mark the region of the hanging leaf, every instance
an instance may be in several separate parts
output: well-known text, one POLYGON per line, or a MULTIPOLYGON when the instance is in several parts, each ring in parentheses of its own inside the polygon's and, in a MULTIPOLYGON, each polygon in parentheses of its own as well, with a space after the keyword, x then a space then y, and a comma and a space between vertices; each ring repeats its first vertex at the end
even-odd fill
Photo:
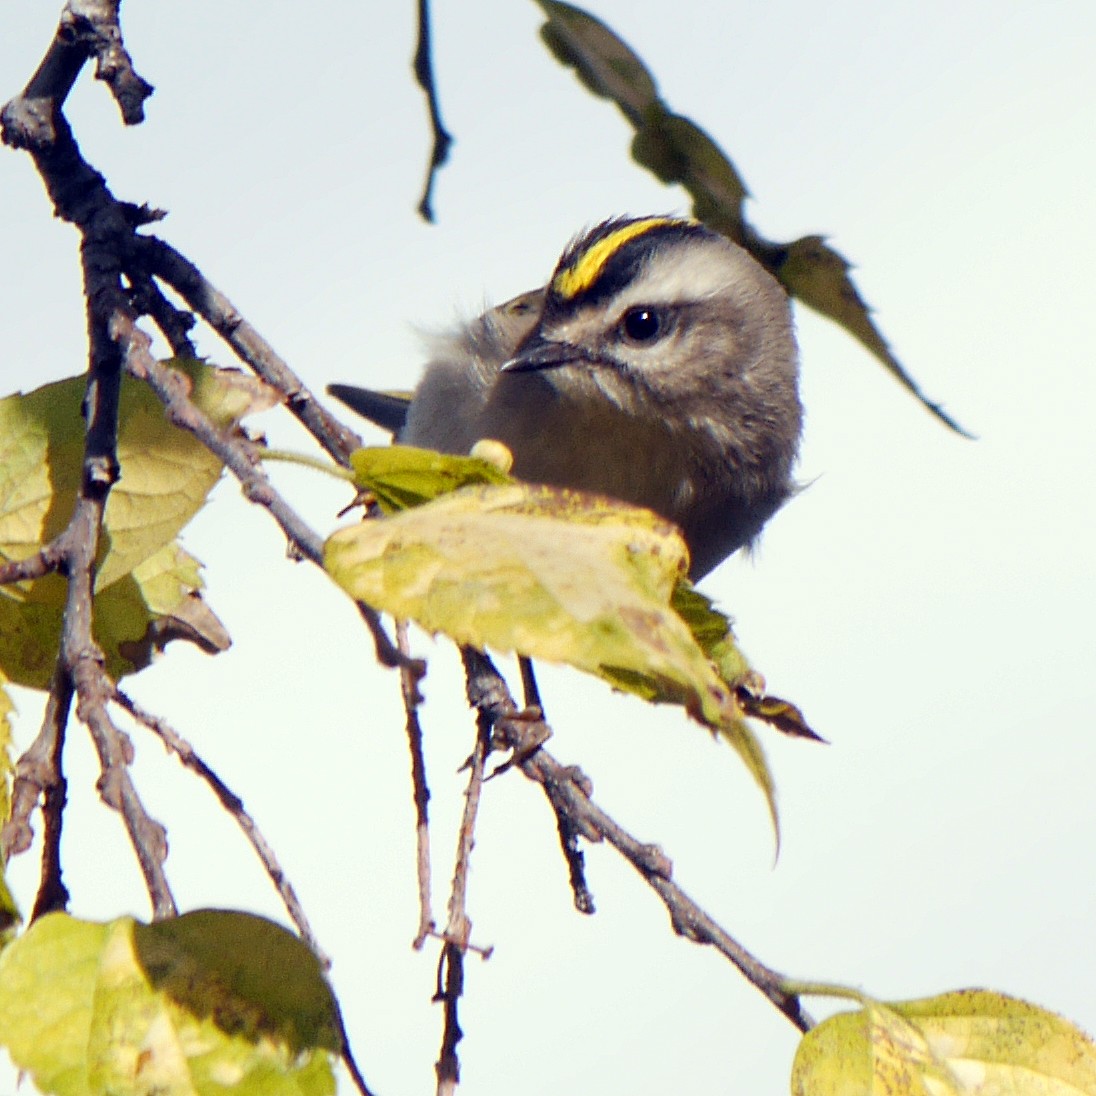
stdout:
POLYGON ((745 248, 798 300, 840 325, 865 346, 910 393, 947 426, 965 436, 971 436, 939 404, 928 399, 891 351, 851 279, 849 262, 817 235, 786 243, 777 243, 764 239, 744 217, 744 202, 749 193, 736 167, 710 136, 689 119, 672 112, 659 97, 655 80, 640 58, 608 26, 580 8, 555 0, 536 0, 549 18, 541 31, 544 42, 561 63, 574 69, 581 82, 594 94, 614 101, 636 131, 632 146, 633 158, 667 184, 681 184, 692 198, 694 215, 745 248))

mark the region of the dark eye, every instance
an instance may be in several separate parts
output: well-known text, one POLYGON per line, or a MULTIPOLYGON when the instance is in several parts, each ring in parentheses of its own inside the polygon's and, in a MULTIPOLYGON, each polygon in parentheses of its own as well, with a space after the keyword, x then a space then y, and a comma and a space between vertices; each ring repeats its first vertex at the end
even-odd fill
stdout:
POLYGON ((624 336, 631 341, 639 343, 651 342, 660 336, 664 329, 664 318, 662 314, 653 308, 645 306, 638 306, 628 310, 621 319, 619 327, 624 336))

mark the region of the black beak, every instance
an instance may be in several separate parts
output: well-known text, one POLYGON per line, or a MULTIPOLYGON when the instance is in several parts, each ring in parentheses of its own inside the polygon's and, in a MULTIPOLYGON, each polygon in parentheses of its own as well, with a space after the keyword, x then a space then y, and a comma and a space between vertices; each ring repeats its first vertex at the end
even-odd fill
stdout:
POLYGON ((550 341, 538 333, 533 333, 518 349, 514 356, 501 366, 501 373, 513 373, 535 371, 582 363, 595 364, 597 359, 586 350, 565 342, 550 341))

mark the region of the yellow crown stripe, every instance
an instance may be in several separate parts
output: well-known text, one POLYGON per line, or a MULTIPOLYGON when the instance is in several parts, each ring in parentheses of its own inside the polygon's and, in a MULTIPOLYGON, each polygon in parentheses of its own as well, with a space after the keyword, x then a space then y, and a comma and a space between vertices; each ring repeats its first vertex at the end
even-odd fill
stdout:
POLYGON ((628 223, 599 240, 577 258, 573 263, 558 274, 553 281, 552 289, 565 299, 570 299, 590 288, 598 278, 606 264, 617 250, 631 240, 660 226, 667 226, 682 223, 676 219, 663 217, 652 217, 628 223))

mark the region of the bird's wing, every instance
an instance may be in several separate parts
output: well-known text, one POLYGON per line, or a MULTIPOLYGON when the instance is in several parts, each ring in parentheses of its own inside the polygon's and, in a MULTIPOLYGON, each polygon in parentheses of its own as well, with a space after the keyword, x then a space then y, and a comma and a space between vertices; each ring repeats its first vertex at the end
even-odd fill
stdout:
POLYGON ((327 392, 365 418, 384 429, 396 434, 404 427, 413 395, 412 391, 378 391, 345 384, 332 384, 327 387, 327 392))

